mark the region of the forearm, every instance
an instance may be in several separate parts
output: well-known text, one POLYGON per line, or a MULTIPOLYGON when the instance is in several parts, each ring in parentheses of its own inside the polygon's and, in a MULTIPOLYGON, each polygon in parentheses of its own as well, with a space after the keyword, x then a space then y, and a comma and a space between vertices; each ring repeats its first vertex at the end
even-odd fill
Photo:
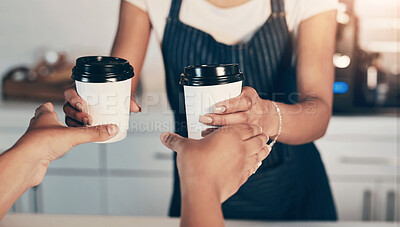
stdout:
POLYGON ((132 93, 134 93, 139 82, 140 75, 146 53, 151 31, 151 27, 150 20, 147 13, 133 5, 125 1, 121 1, 119 21, 118 29, 115 37, 113 46, 111 52, 111 56, 120 57, 128 60, 134 68, 135 75, 132 80, 132 93))
MULTIPOLYGON (((311 142, 321 137, 325 134, 331 115, 331 104, 319 98, 309 98, 296 104, 291 104, 277 103, 281 113, 282 118, 281 133, 277 141, 288 144, 295 145, 311 142)), ((271 137, 272 139, 276 137, 279 126, 279 117, 276 108, 271 101, 264 100, 268 106, 270 116, 264 127, 265 128, 269 128, 271 137)))
POLYGON ((34 166, 32 161, 21 149, 17 148, 12 148, 1 155, 0 156, 0 219, 5 215, 10 208, 20 196, 34 184, 32 181, 37 173, 38 172, 33 170, 38 166, 34 166))
POLYGON ((111 52, 111 56, 116 57, 127 59, 133 67, 134 69, 134 76, 132 79, 132 94, 135 94, 137 86, 138 86, 140 79, 141 72, 144 60, 144 56, 143 58, 136 58, 132 57, 130 53, 128 53, 118 45, 114 45, 114 46, 111 52))
POLYGON ((185 186, 181 185, 182 191, 182 202, 181 223, 181 227, 199 227, 208 226, 219 227, 224 226, 224 220, 222 212, 220 199, 215 192, 211 189, 203 185, 198 182, 194 182, 185 186))
MULTIPOLYGON (((332 58, 335 49, 336 11, 332 10, 314 16, 302 22, 299 26, 297 72, 296 74, 297 90, 299 94, 298 100, 298 104, 290 105, 279 103, 278 104, 282 114, 282 131, 278 141, 288 144, 302 144, 313 141, 323 136, 328 126, 329 120, 331 116, 333 95, 332 89, 334 78, 334 68, 332 58)), ((275 125, 277 120, 275 118, 275 125)))

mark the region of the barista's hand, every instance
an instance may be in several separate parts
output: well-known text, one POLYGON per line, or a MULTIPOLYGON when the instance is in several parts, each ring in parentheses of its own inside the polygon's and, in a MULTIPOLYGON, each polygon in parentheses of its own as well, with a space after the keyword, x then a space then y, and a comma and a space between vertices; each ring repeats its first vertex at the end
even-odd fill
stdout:
POLYGON ((209 125, 228 125, 244 123, 260 125, 268 136, 272 138, 277 135, 279 120, 275 108, 271 101, 261 99, 253 88, 249 87, 244 87, 240 96, 218 103, 216 105, 213 113, 207 114, 199 118, 199 122, 209 125))
POLYGON ((32 180, 31 187, 39 184, 42 180, 50 162, 59 158, 75 146, 84 143, 104 141, 113 137, 118 133, 118 126, 111 124, 92 127, 85 127, 75 128, 67 127, 60 122, 57 115, 54 111, 54 106, 50 103, 46 103, 36 109, 35 116, 31 119, 30 124, 26 132, 17 142, 9 152, 12 152, 13 149, 20 152, 24 152, 25 157, 29 157, 29 161, 36 162, 38 168, 37 173, 32 180))
POLYGON ((161 136, 162 143, 169 148, 177 152, 177 162, 181 183, 182 194, 189 193, 195 193, 196 190, 204 190, 207 188, 214 193, 214 196, 223 202, 236 192, 243 183, 258 169, 260 162, 266 158, 270 151, 268 146, 266 145, 268 138, 257 125, 243 124, 238 124, 224 127, 217 130, 200 140, 187 139, 172 133, 163 133, 161 136))
MULTIPOLYGON (((65 103, 63 109, 65 113, 65 122, 68 126, 73 127, 80 127, 92 124, 92 118, 87 112, 87 103, 78 95, 74 85, 74 87, 67 89, 64 93, 65 99, 65 103)), ((141 108, 139 104, 135 100, 133 96, 131 96, 130 103, 130 112, 141 112, 141 108)))

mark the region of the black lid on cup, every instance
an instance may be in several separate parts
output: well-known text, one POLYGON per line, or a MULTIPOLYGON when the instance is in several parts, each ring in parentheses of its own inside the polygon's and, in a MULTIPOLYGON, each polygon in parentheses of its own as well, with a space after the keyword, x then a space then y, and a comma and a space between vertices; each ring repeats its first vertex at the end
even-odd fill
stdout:
POLYGON ((78 81, 93 83, 101 83, 114 82, 126 80, 132 78, 134 75, 134 71, 132 67, 127 60, 120 58, 115 57, 97 56, 84 56, 86 57, 81 57, 76 60, 76 65, 72 70, 72 74, 71 78, 78 81))
POLYGON ((216 64, 214 65, 192 65, 184 68, 184 73, 181 75, 179 84, 189 86, 202 86, 217 85, 235 82, 244 80, 244 76, 242 72, 241 73, 238 64, 216 64))

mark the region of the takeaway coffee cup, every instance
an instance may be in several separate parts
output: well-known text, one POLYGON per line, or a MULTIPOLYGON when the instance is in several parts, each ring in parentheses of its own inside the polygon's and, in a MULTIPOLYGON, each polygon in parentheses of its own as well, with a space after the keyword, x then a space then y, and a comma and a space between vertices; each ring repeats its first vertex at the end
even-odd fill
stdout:
POLYGON ((213 112, 216 103, 225 100, 239 96, 241 92, 242 82, 244 79, 244 75, 240 70, 238 64, 222 64, 218 65, 202 65, 185 67, 184 72, 181 76, 180 83, 184 87, 185 105, 187 124, 189 138, 196 139, 202 138, 202 132, 207 131, 210 127, 200 123, 198 118, 202 115, 213 112))
POLYGON ((129 122, 131 87, 131 80, 134 75, 133 68, 127 60, 121 58, 97 56, 89 56, 85 57, 81 57, 76 60, 76 65, 72 71, 72 79, 75 79, 77 93, 87 102, 88 108, 88 113, 92 116, 93 120, 92 125, 97 125, 113 123, 119 126, 119 132, 115 137, 100 143, 108 143, 120 141, 126 137, 129 126, 129 122))

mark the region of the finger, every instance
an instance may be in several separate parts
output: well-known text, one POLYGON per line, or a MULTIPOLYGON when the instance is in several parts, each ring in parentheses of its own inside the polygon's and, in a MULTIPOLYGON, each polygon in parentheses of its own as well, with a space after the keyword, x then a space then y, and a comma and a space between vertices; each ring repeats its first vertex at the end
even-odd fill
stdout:
POLYGON ((215 131, 219 129, 215 127, 210 127, 212 128, 208 128, 202 131, 201 133, 201 137, 205 137, 209 135, 215 131))
POLYGON ((76 91, 75 88, 70 88, 65 91, 64 94, 66 102, 69 102, 71 106, 78 110, 82 112, 87 112, 87 108, 86 101, 79 96, 76 91))
POLYGON ((248 139, 253 137, 262 133, 262 127, 258 126, 260 125, 250 124, 234 124, 236 125, 232 125, 220 128, 220 130, 236 130, 236 133, 238 133, 243 141, 248 140, 248 139))
POLYGON ((118 134, 119 130, 118 126, 113 124, 109 124, 105 125, 101 125, 90 127, 70 128, 66 127, 64 130, 68 132, 66 135, 69 139, 71 143, 74 146, 78 145, 83 143, 98 142, 104 141, 112 138, 118 134))
POLYGON ((71 104, 67 102, 67 103, 64 104, 63 109, 64 113, 70 118, 75 120, 76 121, 86 125, 88 125, 92 124, 92 117, 88 114, 85 112, 81 112, 74 108, 71 104))
POLYGON ((136 112, 141 112, 142 110, 141 106, 138 104, 133 96, 131 96, 130 105, 130 111, 133 112, 138 113, 136 112))
POLYGON ((54 126, 58 124, 62 125, 62 124, 59 120, 57 115, 54 111, 54 107, 52 103, 48 102, 40 106, 35 110, 34 117, 30 120, 29 127, 29 128, 47 126, 54 126))
POLYGON ((47 112, 54 112, 54 107, 52 103, 50 102, 46 102, 48 103, 43 104, 40 106, 35 110, 35 115, 33 116, 37 117, 41 115, 42 113, 47 112))
POLYGON ((251 170, 251 172, 254 172, 254 168, 257 164, 259 159, 258 156, 258 152, 256 152, 256 153, 248 158, 246 162, 246 168, 247 170, 251 170))
POLYGON ((178 152, 182 151, 185 144, 189 139, 183 137, 174 133, 172 133, 166 132, 168 133, 163 133, 160 135, 160 139, 163 144, 168 148, 174 151, 178 152))
POLYGON ((70 127, 83 127, 84 125, 83 123, 75 120, 67 116, 65 118, 65 124, 70 127))
POLYGON ((256 163, 258 164, 254 167, 253 168, 251 171, 252 171, 252 174, 255 174, 259 168, 262 164, 262 162, 258 162, 260 163, 256 163))
POLYGON ((236 124, 232 125, 221 127, 217 130, 220 131, 233 131, 238 135, 239 135, 241 140, 244 141, 248 140, 249 139, 262 133, 262 127, 258 125, 254 124, 236 124))
POLYGON ((43 126, 44 125, 54 125, 54 123, 56 123, 62 125, 63 125, 61 121, 59 119, 57 114, 54 110, 54 107, 52 103, 51 102, 47 102, 36 109, 35 114, 36 115, 32 118, 30 123, 35 122, 36 122, 36 125, 39 124, 43 126), (42 117, 42 120, 38 120, 41 119, 42 117))
POLYGON ((237 97, 230 99, 226 100, 216 104, 214 109, 214 113, 220 113, 218 114, 225 113, 232 113, 249 110, 255 103, 259 97, 257 93, 253 88, 249 87, 244 87, 241 94, 237 97))
POLYGON ((245 141, 245 146, 248 153, 248 156, 251 156, 258 153, 262 148, 266 146, 269 139, 269 138, 266 134, 262 133, 250 138, 245 141))
POLYGON ((270 154, 271 148, 268 144, 267 146, 263 147, 258 153, 257 158, 258 156, 258 163, 260 163, 270 154))
POLYGON ((249 174, 252 175, 256 173, 259 168, 262 164, 262 162, 257 162, 259 163, 254 164, 255 161, 259 159, 258 156, 259 155, 254 155, 251 160, 250 159, 247 165, 248 167, 247 173, 251 173, 249 174))
POLYGON ((257 164, 254 168, 253 174, 255 174, 259 168, 262 164, 262 162, 261 162, 257 163, 257 164))
POLYGON ((253 155, 250 156, 246 161, 246 166, 249 171, 250 169, 250 172, 255 172, 261 165, 263 160, 269 155, 270 151, 270 147, 269 146, 265 146, 253 155))
POLYGON ((199 117, 199 122, 208 125, 222 126, 226 125, 237 124, 246 123, 250 122, 250 114, 247 112, 236 112, 238 113, 224 114, 208 114, 199 117))

